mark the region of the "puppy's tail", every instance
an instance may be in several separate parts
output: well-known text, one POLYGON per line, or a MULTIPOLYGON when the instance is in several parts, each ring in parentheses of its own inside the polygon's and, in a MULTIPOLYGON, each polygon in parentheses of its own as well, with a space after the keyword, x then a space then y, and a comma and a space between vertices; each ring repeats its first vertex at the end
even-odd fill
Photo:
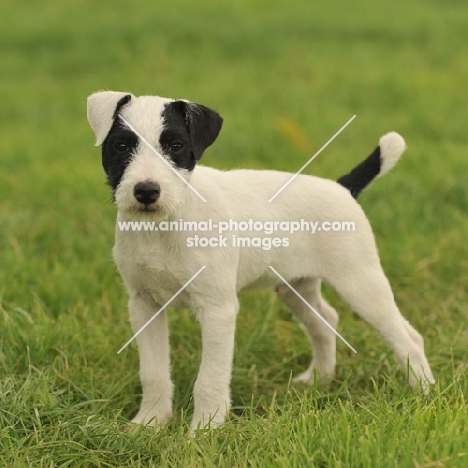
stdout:
POLYGON ((389 132, 380 138, 379 144, 371 154, 365 160, 355 167, 352 171, 338 179, 337 182, 349 190, 354 198, 357 198, 361 191, 377 177, 380 177, 393 168, 406 148, 405 142, 402 136, 395 132, 389 132))

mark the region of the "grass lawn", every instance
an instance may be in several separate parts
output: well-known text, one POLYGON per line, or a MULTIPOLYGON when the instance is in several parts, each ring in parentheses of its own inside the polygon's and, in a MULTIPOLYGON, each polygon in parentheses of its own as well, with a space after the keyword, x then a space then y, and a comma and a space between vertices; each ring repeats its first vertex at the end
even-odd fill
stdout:
POLYGON ((0 230, 0 467, 303 467, 468 467, 468 156, 468 5, 463 0, 377 2, 369 0, 316 2, 240 0, 234 3, 205 0, 78 2, 4 0, 0 17, 0 230), (94 137, 86 120, 86 96, 101 88, 185 98, 216 108, 226 120, 218 142, 204 155, 202 163, 220 168, 272 168, 294 172, 355 113, 358 117, 305 171, 336 179, 367 155, 384 132, 397 129, 406 139, 409 149, 393 172, 368 189, 359 199, 375 230, 383 264, 401 310, 425 338, 427 355, 438 381, 427 397, 410 389, 393 356, 374 330, 357 318, 327 286, 324 293, 341 314, 339 330, 358 351, 357 356, 339 342, 337 381, 311 387, 291 383, 291 375, 303 371, 310 359, 308 343, 300 328, 270 290, 241 293, 232 388, 233 406, 228 423, 216 430, 190 440, 188 426, 193 408, 191 393, 200 358, 199 326, 188 310, 170 309, 173 375, 176 386, 173 421, 163 432, 127 424, 139 405, 138 355, 134 343, 119 356, 115 353, 131 335, 126 307, 127 297, 111 257, 115 217, 94 137))

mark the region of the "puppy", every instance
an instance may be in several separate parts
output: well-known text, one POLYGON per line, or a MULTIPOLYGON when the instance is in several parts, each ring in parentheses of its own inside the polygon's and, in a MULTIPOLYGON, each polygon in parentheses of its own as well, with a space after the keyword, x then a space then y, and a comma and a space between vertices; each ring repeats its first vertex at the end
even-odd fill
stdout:
MULTIPOLYGON (((194 410, 192 430, 209 425, 213 428, 223 422, 230 407, 230 385, 236 318, 239 306, 236 293, 245 288, 276 287, 280 298, 303 325, 314 347, 314 355, 309 367, 297 380, 311 383, 315 371, 320 379, 330 379, 334 377, 336 335, 324 321, 335 330, 338 323, 337 312, 320 296, 321 279, 331 284, 356 313, 373 325, 392 348, 404 369, 409 365, 410 385, 421 384, 425 391, 434 380, 424 352, 423 338, 402 316, 396 305, 390 285, 382 269, 370 224, 355 197, 375 177, 383 174, 393 166, 405 148, 404 140, 396 132, 383 136, 378 147, 366 160, 337 182, 301 174, 286 186, 293 174, 267 170, 242 170, 222 171, 197 165, 203 153, 218 137, 223 121, 218 113, 204 106, 187 101, 151 96, 136 97, 130 93, 106 91, 93 94, 88 99, 88 120, 96 136, 96 146, 102 145, 102 163, 118 210, 114 258, 128 291, 131 324, 136 334, 165 304, 191 308, 201 325, 203 347, 201 364, 194 388, 194 410), (120 227, 129 222, 180 222, 185 220, 201 223, 211 220, 216 225, 229 222, 239 230, 225 233, 227 237, 218 248, 194 244, 194 232, 157 230, 125 231, 120 227), (260 223, 278 222, 275 228, 301 220, 314 221, 325 228, 314 233, 302 230, 292 233, 266 248, 266 232, 238 231, 250 221, 260 223), (354 232, 326 230, 325 226, 344 221, 354 223, 354 232), (237 243, 239 235, 251 242, 237 243)), ((171 417, 173 388, 170 373, 168 329, 166 311, 162 310, 137 337, 140 359, 140 376, 143 392, 141 407, 132 422, 150 424, 164 423, 171 417)))

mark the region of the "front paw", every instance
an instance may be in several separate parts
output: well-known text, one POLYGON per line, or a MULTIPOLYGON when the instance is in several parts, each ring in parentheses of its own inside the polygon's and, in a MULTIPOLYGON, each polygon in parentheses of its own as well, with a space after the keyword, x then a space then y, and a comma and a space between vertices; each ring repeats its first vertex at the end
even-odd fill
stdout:
POLYGON ((135 424, 141 424, 149 426, 153 426, 164 425, 170 420, 172 414, 172 410, 170 406, 165 408, 159 404, 151 406, 141 406, 136 416, 130 421, 135 424))
POLYGON ((198 430, 205 430, 214 429, 224 423, 226 418, 227 413, 227 409, 220 407, 224 410, 219 409, 211 413, 207 411, 205 412, 197 412, 196 410, 190 427, 190 433, 193 434, 198 430))

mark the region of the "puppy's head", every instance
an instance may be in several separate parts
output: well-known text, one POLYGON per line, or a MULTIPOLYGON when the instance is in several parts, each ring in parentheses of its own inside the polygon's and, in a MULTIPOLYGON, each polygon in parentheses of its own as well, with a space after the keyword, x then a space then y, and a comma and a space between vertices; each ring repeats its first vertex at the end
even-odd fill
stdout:
POLYGON ((102 145, 102 164, 119 210, 130 214, 143 213, 152 213, 159 218, 166 218, 177 213, 177 209, 184 201, 184 196, 188 188, 178 174, 188 181, 196 163, 201 157, 206 148, 214 142, 220 132, 223 121, 219 114, 205 106, 182 100, 176 100, 153 96, 136 97, 129 93, 106 91, 92 94, 88 99, 87 111, 89 123, 96 136, 96 146, 102 145))

